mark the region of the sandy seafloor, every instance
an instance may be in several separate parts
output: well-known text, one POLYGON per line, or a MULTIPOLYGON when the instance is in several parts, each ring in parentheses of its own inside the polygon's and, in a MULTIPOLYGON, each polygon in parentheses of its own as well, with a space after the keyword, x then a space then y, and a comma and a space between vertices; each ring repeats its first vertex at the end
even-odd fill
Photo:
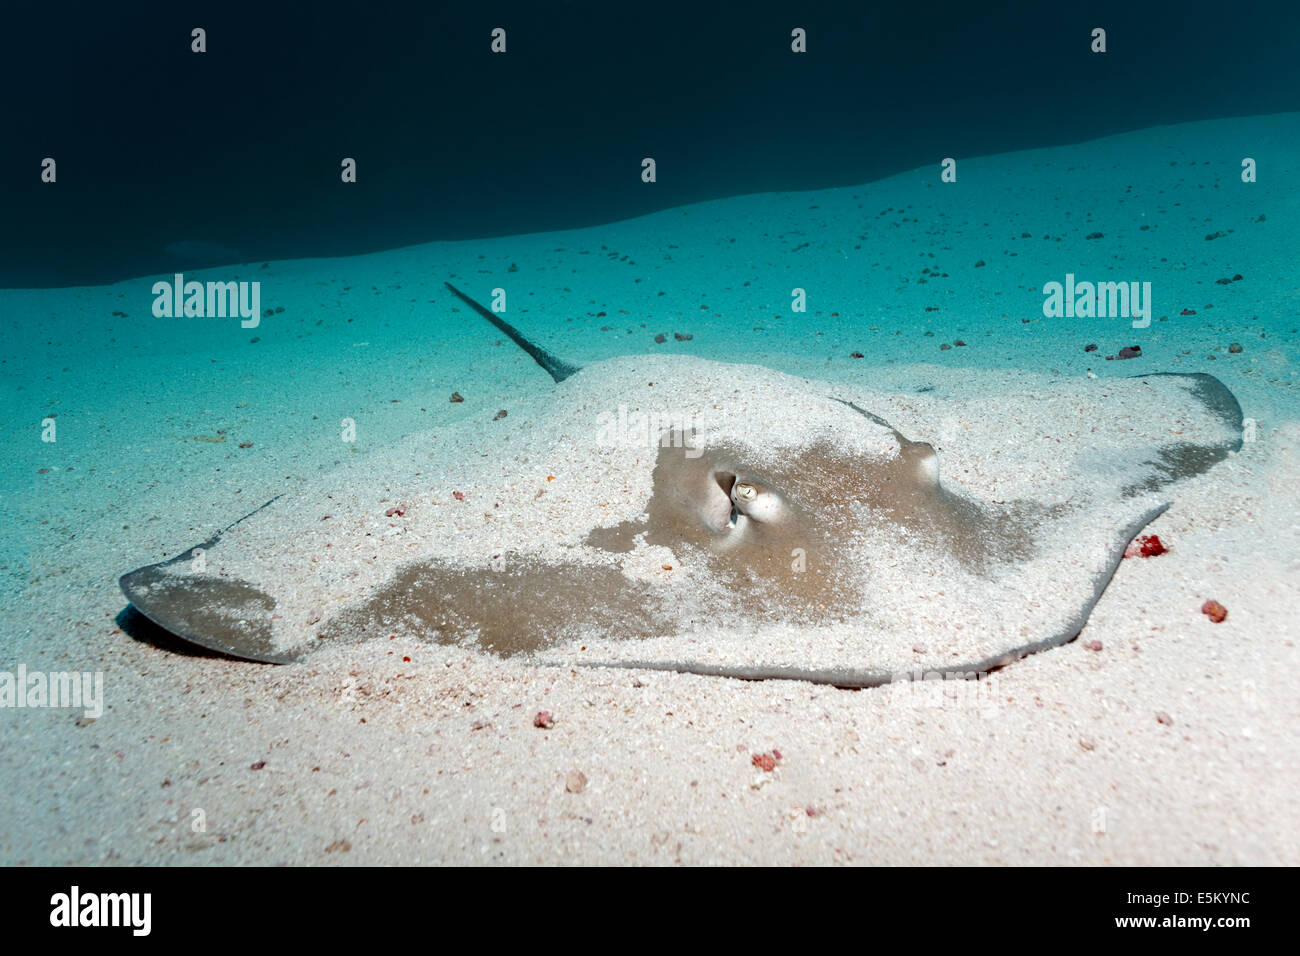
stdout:
MULTIPOLYGON (((349 259, 256 263, 186 277, 261 280, 263 307, 284 308, 247 331, 234 320, 154 319, 150 276, 108 287, 0 292, 3 469, 0 645, 7 669, 103 671, 106 711, 90 724, 69 710, 0 710, 0 861, 9 864, 686 863, 1294 864, 1300 862, 1300 704, 1296 697, 1300 600, 1300 270, 1300 116, 1290 114, 1157 128, 1074 146, 963 160, 957 185, 940 185, 935 167, 852 188, 727 199, 580 231, 421 246, 349 259), (974 685, 896 684, 859 692, 792 682, 747 682, 668 673, 544 668, 464 649, 386 640, 327 648, 298 666, 253 665, 138 640, 120 629, 119 573, 182 551, 279 492, 412 432, 550 400, 553 384, 529 359, 444 292, 446 278, 481 296, 498 284, 512 291, 509 318, 560 355, 582 364, 622 354, 686 354, 880 389, 978 389, 988 370, 1069 376, 1208 371, 1231 387, 1256 429, 1239 454, 1173 492, 1174 506, 1151 527, 1172 550, 1157 558, 1124 560, 1080 640, 1021 661, 974 685), (1070 270, 1082 279, 1152 281, 1156 319, 1144 330, 1117 319, 1043 319, 1041 286, 1070 270), (1259 160, 1260 182, 1240 183, 1240 157, 1259 160), (809 289, 808 314, 789 313, 792 287, 809 289), (1210 597, 1229 609, 1219 625, 1198 612, 1210 597), (339 420, 357 421, 357 442, 339 442, 339 420), (1136 343, 1143 356, 1116 363, 1103 358, 1136 343), (40 442, 41 421, 54 415, 58 441, 40 442), (782 757, 770 773, 751 758, 776 749, 782 757), (554 715, 551 730, 532 726, 540 710, 554 715)), ((1055 410, 1046 404, 1025 417, 1049 436, 1055 410)))

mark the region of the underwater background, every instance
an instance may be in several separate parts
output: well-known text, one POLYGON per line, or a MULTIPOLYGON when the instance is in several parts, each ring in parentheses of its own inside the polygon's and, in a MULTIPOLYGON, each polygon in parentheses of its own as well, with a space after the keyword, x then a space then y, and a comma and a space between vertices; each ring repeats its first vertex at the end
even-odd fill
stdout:
MULTIPOLYGON (((623 355, 686 355, 900 392, 936 382, 954 396, 1017 372, 1073 378, 1210 371, 1237 395, 1250 428, 1240 470, 1221 481, 1223 515, 1196 498, 1170 514, 1187 537, 1169 580, 1116 579, 1154 602, 1212 573, 1238 622, 1253 598, 1264 621, 1206 669, 1234 688, 1256 680, 1278 719, 1240 718, 1279 752, 1297 717, 1267 676, 1294 664, 1294 617, 1300 553, 1294 522, 1252 523, 1300 503, 1300 189, 1300 5, 1280 2, 1009 2, 912 4, 248 4, 12 5, 0 15, 0 89, 5 90, 0 175, 0 653, 10 662, 105 672, 111 722, 85 733, 62 714, 0 712, 15 733, 1 750, 0 858, 6 862, 127 861, 309 861, 336 841, 332 803, 302 811, 311 842, 257 828, 262 798, 225 778, 238 845, 162 830, 140 788, 182 779, 180 767, 228 760, 246 719, 278 741, 291 714, 333 721, 321 670, 277 678, 154 643, 129 628, 118 575, 188 548, 277 495, 413 434, 552 400, 554 384, 534 362, 447 292, 448 280, 482 303, 507 289, 510 321, 552 353, 579 366, 623 355), (1145 315, 1047 314, 1048 285, 1149 283, 1145 315), (167 286, 183 280, 257 285, 249 316, 177 315, 167 286), (277 711, 276 680, 300 695, 277 711), (1195 551, 1192 533, 1228 535, 1195 551), (791 50, 793 29, 806 30, 806 53, 791 50), (340 444, 339 422, 354 422, 355 440, 340 444)), ((1291 862, 1298 858, 1294 773, 1274 772, 1243 733, 1210 755, 1153 748, 1125 766, 1130 831, 1119 849, 1081 839, 1085 862, 1291 862), (1141 788, 1163 778, 1176 791, 1173 814, 1141 788), (1228 817, 1260 824, 1220 841, 1228 817), (1212 812, 1199 802, 1209 791, 1228 794, 1212 812)), ((1181 701, 1200 670, 1190 654, 1153 650, 1124 677, 1146 724, 1147 697, 1181 701)), ((1059 770, 1036 712, 993 748, 1049 781, 1059 770)), ((1058 696, 1084 709, 1093 690, 1033 663, 1021 699, 1058 696)), ((1095 619, 1108 648, 1139 643, 1115 596, 1095 619)), ((1040 833, 1056 832, 1055 796, 1035 793, 1015 805, 1040 833)), ((478 843, 454 830, 424 835, 446 859, 480 860, 478 843)), ((902 752, 877 790, 908 804, 914 753, 902 752)), ((699 692, 714 715, 757 704, 726 685, 699 692)), ((988 817, 1009 802, 1001 782, 966 780, 988 817)), ((369 861, 400 861, 404 837, 386 829, 371 840, 369 861)), ((503 696, 514 679, 481 662, 464 665, 503 696)), ((886 706, 846 697, 824 706, 851 728, 854 708, 886 706)), ((472 804, 474 784, 443 781, 446 805, 472 804)), ((641 832, 615 821, 603 832, 608 853, 641 832)), ((320 733, 350 752, 351 715, 320 733)), ((718 859, 754 860, 744 842, 721 839, 718 859)), ((360 794, 337 817, 383 819, 360 794)), ((901 842, 891 862, 945 859, 901 842)), ((1195 704, 1237 721, 1237 697, 1195 704)), ((963 851, 971 862, 1002 856, 980 838, 963 851)), ((925 730, 926 757, 950 749, 941 730, 925 730)), ((722 802, 716 820, 743 820, 743 806, 722 802)), ((1085 783, 1110 788, 1108 773, 1083 769, 1085 783)), ((1057 860, 1039 846, 1020 861, 1057 860)), ((1031 409, 1050 433, 1052 408, 1031 409)))
POLYGON ((747 4, 469 3, 275 5, 194 3, 64 4, 57 17, 38 5, 13 5, 5 12, 0 47, 6 130, 0 168, 4 221, 0 287, 38 287, 98 284, 155 273, 257 260, 352 255, 420 243, 592 226, 707 199, 858 184, 955 158, 1060 146, 1159 125, 1294 111, 1299 97, 1295 44, 1300 8, 1282 1, 1002 2, 747 4), (347 155, 359 161, 357 184, 341 189, 337 161, 347 155), (60 160, 57 190, 40 181, 38 162, 48 155, 60 160), (650 189, 638 177, 642 157, 655 157, 663 174, 650 189), (509 26, 507 54, 490 54, 492 27, 509 26), (207 53, 191 53, 190 30, 207 29, 207 53), (807 54, 791 54, 790 31, 807 30, 807 54), (1104 55, 1089 50, 1095 27, 1108 31, 1104 55))

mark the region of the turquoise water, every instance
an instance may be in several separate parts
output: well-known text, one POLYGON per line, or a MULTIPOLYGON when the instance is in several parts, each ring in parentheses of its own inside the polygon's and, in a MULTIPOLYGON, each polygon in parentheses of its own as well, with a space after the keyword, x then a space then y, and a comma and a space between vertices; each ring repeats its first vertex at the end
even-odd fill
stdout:
POLYGON ((509 320, 551 352, 581 365, 616 355, 670 353, 757 364, 821 379, 907 385, 928 364, 972 369, 1031 369, 1103 376, 1155 370, 1212 372, 1232 388, 1263 432, 1297 416, 1297 283, 1294 263, 1300 123, 1290 114, 1163 127, 1077 146, 980 158, 959 163, 956 183, 943 183, 937 165, 858 187, 723 199, 584 230, 419 246, 359 257, 260 263, 188 273, 186 279, 259 283, 262 313, 250 329, 237 317, 155 317, 155 274, 100 287, 0 291, 8 333, 0 346, 6 414, 0 422, 5 459, 3 586, 8 610, 5 643, 62 639, 69 624, 22 611, 49 587, 81 594, 83 605, 117 613, 114 574, 189 545, 293 483, 338 462, 337 422, 356 421, 355 456, 405 434, 492 408, 534 400, 551 385, 544 371, 443 288, 450 279, 484 302, 502 288, 509 320), (1128 318, 1048 318, 1043 287, 1069 273, 1082 280, 1150 283, 1154 308, 1146 328, 1128 318), (1260 143, 1261 182, 1242 183, 1233 148, 1260 143), (1131 345, 1141 347, 1136 359, 1105 361, 1131 345), (795 311, 795 289, 804 289, 806 311, 795 311))

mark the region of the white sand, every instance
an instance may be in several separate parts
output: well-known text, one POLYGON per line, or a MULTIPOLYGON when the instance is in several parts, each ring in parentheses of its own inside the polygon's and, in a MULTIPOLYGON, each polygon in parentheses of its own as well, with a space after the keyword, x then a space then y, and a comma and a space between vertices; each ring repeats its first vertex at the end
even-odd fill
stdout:
MULTIPOLYGON (((1170 127, 1063 149, 966 161, 961 191, 941 189, 931 169, 852 189, 716 202, 582 232, 422 247, 351 260, 288 262, 239 272, 264 281, 263 304, 287 309, 247 332, 234 323, 153 320, 148 279, 97 289, 0 293, 0 311, 20 320, 1 348, 6 449, 2 586, 5 657, 30 669, 104 671, 106 713, 86 727, 68 710, 0 710, 0 860, 7 863, 459 862, 1300 863, 1296 746, 1300 709, 1293 692, 1300 603, 1300 430, 1294 237, 1300 224, 1295 116, 1170 127), (1174 507, 1151 527, 1172 551, 1123 563, 1080 640, 1022 661, 975 685, 894 685, 857 693, 792 682, 751 683, 664 673, 545 669, 400 639, 329 649, 302 665, 277 668, 176 653, 131 640, 116 626, 118 573, 181 551, 268 498, 413 432, 538 406, 553 386, 526 358, 463 308, 453 314, 440 282, 454 275, 472 295, 499 284, 513 291, 510 318, 571 360, 663 352, 757 362, 786 372, 897 393, 933 384, 936 393, 979 403, 1044 376, 1125 375, 1153 370, 1210 371, 1232 388, 1259 429, 1239 455, 1174 490, 1174 507), (1064 275, 1063 260, 1082 276, 1155 281, 1158 320, 1142 331, 1115 320, 1043 320, 1039 286, 1064 275), (1277 174, 1244 188, 1221 156, 1252 155, 1262 143, 1277 174), (810 289, 810 315, 789 315, 790 287, 810 289), (1207 597, 1229 608, 1221 625, 1198 613, 1207 597), (38 442, 40 420, 56 413, 58 443, 38 442), (1142 359, 1107 363, 1099 357, 1141 343, 1142 359), (358 422, 357 444, 338 441, 342 417, 358 422), (777 749, 782 759, 769 774, 750 758, 777 749), (589 781, 581 793, 564 792, 573 770, 589 781), (555 716, 552 730, 532 726, 539 710, 555 716), (953 276, 918 283, 922 266, 953 276)), ((1064 410, 1048 401, 1023 411, 1027 434, 1059 432, 1064 410)), ((895 417, 910 437, 932 438, 895 417)))

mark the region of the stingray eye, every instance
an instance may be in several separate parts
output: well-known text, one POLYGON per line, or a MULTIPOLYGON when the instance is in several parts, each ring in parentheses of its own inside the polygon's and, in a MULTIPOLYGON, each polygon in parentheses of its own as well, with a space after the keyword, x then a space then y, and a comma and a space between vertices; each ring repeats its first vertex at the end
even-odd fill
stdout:
POLYGON ((754 501, 758 495, 758 490, 754 485, 743 482, 738 482, 734 485, 732 493, 734 499, 749 502, 754 501))

